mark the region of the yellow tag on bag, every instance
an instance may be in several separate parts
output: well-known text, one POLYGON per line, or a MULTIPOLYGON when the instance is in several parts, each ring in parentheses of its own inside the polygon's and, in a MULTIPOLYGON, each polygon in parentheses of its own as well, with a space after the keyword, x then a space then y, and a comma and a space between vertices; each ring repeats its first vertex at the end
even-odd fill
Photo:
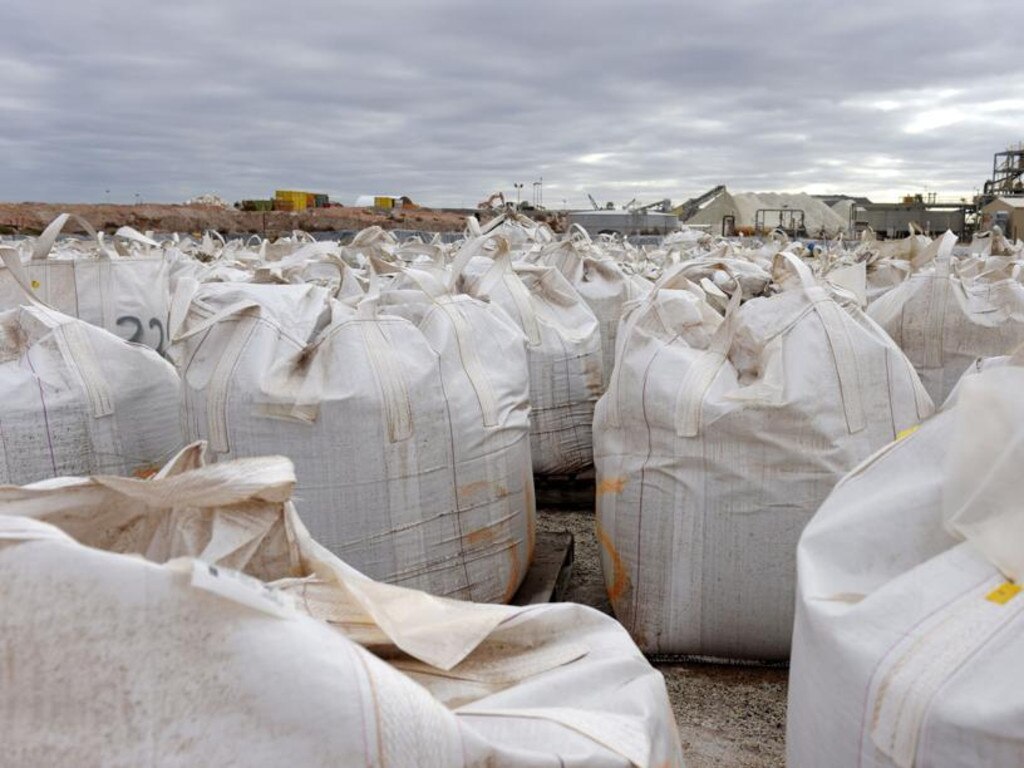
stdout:
POLYGON ((897 441, 901 440, 909 436, 915 432, 920 428, 920 425, 915 425, 898 432, 896 436, 897 441))
POLYGON ((1022 591, 1022 587, 1018 584, 1011 582, 1005 582, 987 595, 986 599, 1000 605, 1004 605, 1014 598, 1018 594, 1022 591))

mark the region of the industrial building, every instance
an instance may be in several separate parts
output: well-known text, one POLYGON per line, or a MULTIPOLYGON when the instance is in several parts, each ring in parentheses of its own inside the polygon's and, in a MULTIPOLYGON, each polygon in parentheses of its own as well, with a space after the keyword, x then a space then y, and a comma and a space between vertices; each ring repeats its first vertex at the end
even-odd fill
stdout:
POLYGON ((994 226, 999 226, 1007 237, 1014 240, 1019 239, 1024 240, 1024 196, 996 198, 981 208, 981 229, 987 230, 994 226))
POLYGON ((979 207, 984 207, 993 200, 999 197, 1003 198, 1020 197, 1024 196, 1024 144, 1009 147, 1006 151, 995 153, 993 157, 993 168, 991 180, 986 181, 979 203, 979 207))
POLYGON ((848 207, 849 214, 848 229, 854 237, 869 228, 882 238, 901 238, 910 235, 912 226, 926 234, 935 234, 950 230, 963 240, 969 235, 969 215, 974 209, 974 205, 965 201, 953 203, 939 203, 932 197, 926 199, 921 195, 907 196, 900 203, 855 203, 848 207))
POLYGON ((592 236, 603 234, 618 234, 623 236, 636 235, 662 235, 677 230, 679 226, 679 217, 670 212, 635 209, 599 209, 588 211, 573 211, 568 214, 568 225, 577 224, 582 227, 592 236))

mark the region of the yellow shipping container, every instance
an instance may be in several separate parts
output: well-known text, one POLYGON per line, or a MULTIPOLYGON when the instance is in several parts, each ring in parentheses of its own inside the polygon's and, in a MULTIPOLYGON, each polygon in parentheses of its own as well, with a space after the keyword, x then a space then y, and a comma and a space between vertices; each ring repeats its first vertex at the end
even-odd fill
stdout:
POLYGON ((291 206, 285 210, 295 210, 293 211, 303 210, 309 207, 307 203, 308 193, 303 191, 287 190, 277 190, 275 193, 275 199, 291 206))
POLYGON ((374 206, 378 208, 385 209, 391 209, 394 204, 394 199, 390 197, 381 197, 379 196, 374 198, 374 206))

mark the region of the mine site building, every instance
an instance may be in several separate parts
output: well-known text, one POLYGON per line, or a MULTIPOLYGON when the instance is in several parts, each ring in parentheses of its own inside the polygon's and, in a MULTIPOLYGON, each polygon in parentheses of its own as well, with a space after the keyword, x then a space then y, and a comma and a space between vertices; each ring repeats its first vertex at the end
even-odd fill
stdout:
POLYGON ((981 210, 981 230, 988 230, 995 226, 999 226, 1005 235, 1012 240, 1024 239, 1024 196, 999 197, 985 205, 981 210))
POLYGON ((637 235, 664 235, 679 229, 679 218, 672 213, 644 210, 607 210, 573 211, 568 214, 568 224, 577 224, 582 227, 593 237, 602 234, 637 235))
POLYGON ((882 238, 902 238, 911 234, 915 229, 930 236, 950 230, 962 239, 968 235, 968 217, 974 205, 965 201, 955 202, 940 202, 931 197, 927 199, 922 195, 911 195, 896 203, 867 203, 854 205, 850 213, 850 224, 853 236, 857 236, 868 227, 882 238))

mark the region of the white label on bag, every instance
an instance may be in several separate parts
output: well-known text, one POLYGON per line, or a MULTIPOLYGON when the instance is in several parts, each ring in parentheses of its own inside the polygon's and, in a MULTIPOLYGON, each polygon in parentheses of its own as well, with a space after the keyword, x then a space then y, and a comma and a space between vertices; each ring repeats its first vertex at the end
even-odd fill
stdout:
POLYGON ((269 588, 261 581, 234 570, 221 568, 198 560, 193 560, 191 586, 206 591, 261 612, 280 618, 293 618, 294 605, 291 597, 281 591, 269 588))

